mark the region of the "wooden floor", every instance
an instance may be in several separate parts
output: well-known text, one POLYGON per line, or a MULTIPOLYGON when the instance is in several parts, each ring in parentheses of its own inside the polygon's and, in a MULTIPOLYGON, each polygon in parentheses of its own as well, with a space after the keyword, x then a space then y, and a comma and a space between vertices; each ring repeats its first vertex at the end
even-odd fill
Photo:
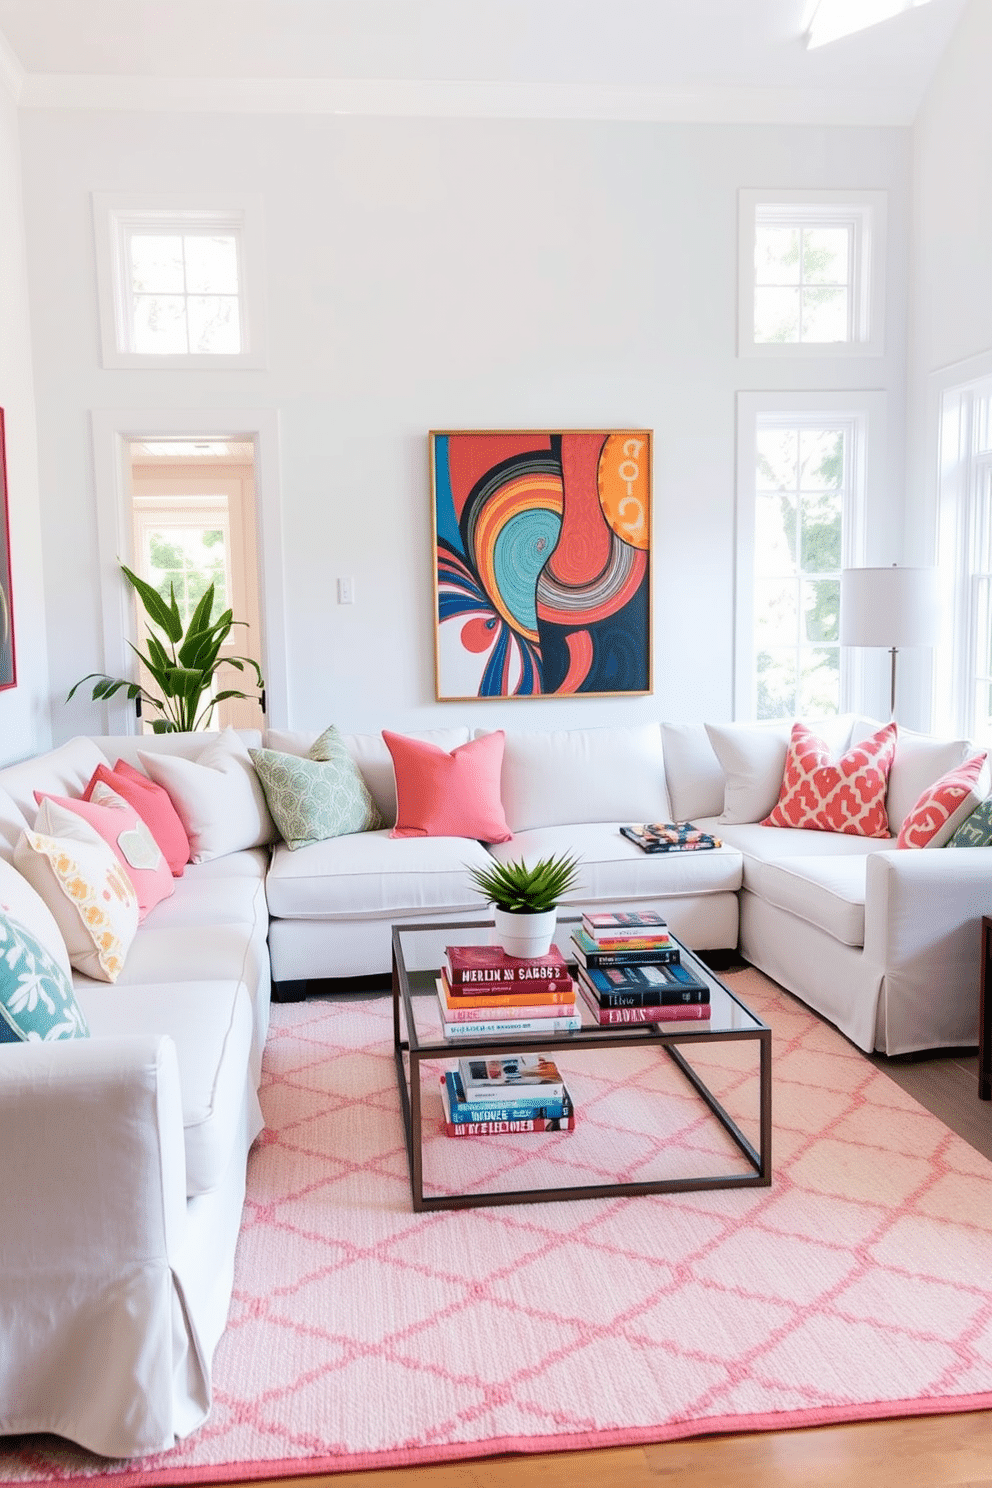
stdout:
MULTIPOLYGON (((294 1481, 310 1488, 512 1488, 659 1488, 672 1483, 684 1488, 928 1488, 992 1488, 992 1411, 970 1414, 912 1418, 781 1432, 698 1438, 689 1441, 573 1453, 477 1459, 456 1463, 279 1481, 278 1488, 289 1488, 294 1481)), ((992 1103, 978 1101, 976 1054, 953 1052, 936 1057, 891 1060, 873 1055, 873 1061, 924 1106, 992 1161, 992 1103)))

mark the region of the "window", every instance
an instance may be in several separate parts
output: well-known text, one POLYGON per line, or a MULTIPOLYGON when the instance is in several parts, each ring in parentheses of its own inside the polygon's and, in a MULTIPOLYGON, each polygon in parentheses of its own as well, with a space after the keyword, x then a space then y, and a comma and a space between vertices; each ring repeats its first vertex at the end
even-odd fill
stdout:
POLYGON ((836 395, 739 394, 738 551, 736 652, 736 716, 740 718, 822 717, 849 708, 857 682, 839 642, 840 569, 863 561, 869 407, 881 394, 846 395, 856 406, 830 405, 836 395))
POLYGON ((882 267, 885 193, 772 193, 741 191, 739 258, 740 286, 740 350, 742 354, 880 353, 882 349, 882 267))
POLYGON ((152 205, 147 202, 125 202, 94 196, 104 358, 105 365, 261 365, 262 309, 256 273, 253 283, 249 268, 258 255, 258 230, 253 224, 255 213, 244 207, 152 205))
POLYGON ((992 375, 948 390, 942 395, 940 419, 939 563, 945 613, 949 621, 936 672, 938 680, 938 713, 946 725, 985 746, 992 746, 992 375))

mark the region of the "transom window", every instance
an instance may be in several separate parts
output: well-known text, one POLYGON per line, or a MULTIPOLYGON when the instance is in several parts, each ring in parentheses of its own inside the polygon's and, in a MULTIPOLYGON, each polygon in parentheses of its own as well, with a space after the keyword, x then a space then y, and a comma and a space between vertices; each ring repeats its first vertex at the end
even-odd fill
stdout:
POLYGON ((209 232, 164 233, 131 226, 123 228, 129 305, 125 328, 130 350, 143 354, 168 355, 196 353, 218 355, 238 354, 242 348, 240 307, 239 238, 235 233, 209 232))
POLYGON ((741 192, 740 231, 740 349, 742 353, 829 352, 879 352, 882 348, 882 282, 881 261, 884 226, 884 193, 772 193, 741 192))
POLYGON ((120 199, 94 194, 94 209, 104 366, 264 366, 264 305, 261 282, 260 208, 257 203, 235 206, 208 204, 183 207, 154 198, 120 199))

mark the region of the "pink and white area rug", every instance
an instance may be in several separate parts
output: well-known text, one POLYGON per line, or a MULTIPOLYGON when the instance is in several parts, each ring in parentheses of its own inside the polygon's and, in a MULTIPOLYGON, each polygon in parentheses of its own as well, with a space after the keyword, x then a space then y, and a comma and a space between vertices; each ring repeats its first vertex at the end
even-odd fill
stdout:
MULTIPOLYGON (((47 1437, 0 1442, 0 1481, 26 1483, 86 1476, 126 1484, 213 1482, 363 1469, 511 1452, 546 1452, 890 1416, 992 1407, 992 1167, 827 1027, 754 971, 741 971, 727 980, 774 1029, 774 1175, 772 1187, 412 1214, 392 1054, 390 1001, 320 1000, 274 1008, 262 1093, 268 1128, 253 1152, 230 1324, 216 1354, 214 1411, 205 1426, 170 1452, 134 1463, 107 1463, 47 1437)), ((521 1187, 554 1171, 561 1183, 730 1168, 732 1149, 690 1088, 663 1055, 641 1049, 559 1057, 577 1107, 576 1131, 515 1138, 429 1139, 424 1162, 433 1182, 521 1187)), ((723 1044, 692 1059, 745 1127, 754 1120, 756 1046, 723 1044)))

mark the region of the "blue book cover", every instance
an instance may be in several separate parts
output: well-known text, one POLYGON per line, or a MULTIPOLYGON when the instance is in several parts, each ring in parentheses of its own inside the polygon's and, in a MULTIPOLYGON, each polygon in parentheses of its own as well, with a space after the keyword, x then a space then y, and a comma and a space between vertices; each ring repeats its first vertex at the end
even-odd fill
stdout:
POLYGON ((453 1122, 506 1121, 541 1118, 560 1118, 570 1114, 571 1106, 568 1097, 486 1103, 466 1102, 464 1094, 464 1088, 457 1071, 446 1071, 445 1076, 450 1117, 453 1122))

